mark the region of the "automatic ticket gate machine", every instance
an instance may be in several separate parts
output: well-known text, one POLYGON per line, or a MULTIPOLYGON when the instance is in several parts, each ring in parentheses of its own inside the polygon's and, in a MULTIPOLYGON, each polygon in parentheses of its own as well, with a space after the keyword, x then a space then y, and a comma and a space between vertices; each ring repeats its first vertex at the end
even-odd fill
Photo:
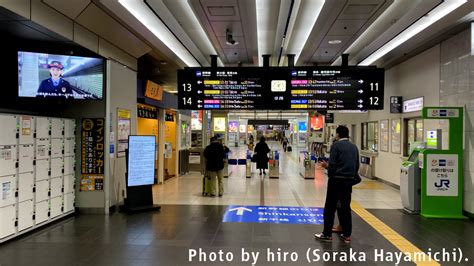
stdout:
POLYGON ((424 107, 422 114, 426 124, 427 122, 437 124, 438 130, 428 130, 426 138, 428 148, 420 151, 419 155, 419 163, 421 170, 421 215, 425 217, 434 218, 447 218, 460 219, 467 218, 462 215, 463 209, 463 107, 424 107), (433 132, 439 132, 440 128, 443 133, 442 138, 433 132), (442 139, 448 139, 447 143, 442 139), (440 141, 443 145, 437 145, 440 141))
POLYGON ((276 149, 275 151, 272 151, 270 155, 269 168, 269 178, 279 178, 279 153, 276 149))
POLYGON ((421 183, 421 172, 419 166, 419 160, 418 160, 421 149, 417 148, 412 151, 408 159, 402 163, 400 171, 400 188, 402 203, 403 207, 405 211, 412 214, 416 214, 420 212, 420 205, 421 183))

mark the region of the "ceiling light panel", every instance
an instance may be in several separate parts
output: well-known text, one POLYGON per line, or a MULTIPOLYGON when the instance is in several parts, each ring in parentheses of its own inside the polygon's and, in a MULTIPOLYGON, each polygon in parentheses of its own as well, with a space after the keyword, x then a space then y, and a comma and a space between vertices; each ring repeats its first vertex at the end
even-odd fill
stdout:
POLYGON ((298 17, 293 30, 289 45, 287 50, 287 54, 295 54, 295 62, 297 62, 303 48, 308 40, 309 36, 313 29, 318 17, 321 10, 326 0, 306 0, 300 3, 298 13, 298 17))
POLYGON ((256 0, 256 11, 257 31, 258 53, 258 58, 259 66, 263 66, 262 54, 272 54, 273 50, 273 45, 275 38, 275 27, 278 22, 278 16, 273 16, 270 14, 278 14, 278 11, 274 12, 274 9, 279 7, 274 0, 256 0))
POLYGON ((428 13, 419 19, 409 27, 396 36, 358 64, 360 66, 366 66, 370 65, 388 53, 408 40, 428 27, 453 11, 468 1, 466 0, 451 0, 447 1, 444 1, 439 5, 428 13))
POLYGON ((185 48, 173 34, 153 12, 149 8, 143 1, 131 0, 119 0, 119 3, 139 21, 183 61, 187 66, 192 67, 199 67, 200 65, 187 49, 185 48))

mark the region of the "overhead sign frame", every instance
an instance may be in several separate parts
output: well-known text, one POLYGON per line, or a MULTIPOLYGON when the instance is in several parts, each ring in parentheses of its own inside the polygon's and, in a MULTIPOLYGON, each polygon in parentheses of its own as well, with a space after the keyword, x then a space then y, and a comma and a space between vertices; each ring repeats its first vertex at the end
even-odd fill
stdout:
POLYGON ((327 66, 325 67, 274 67, 264 68, 254 67, 238 68, 234 67, 216 68, 187 68, 183 70, 178 70, 178 109, 197 110, 229 109, 236 110, 325 110, 383 110, 384 98, 384 69, 372 67, 337 67, 327 66))

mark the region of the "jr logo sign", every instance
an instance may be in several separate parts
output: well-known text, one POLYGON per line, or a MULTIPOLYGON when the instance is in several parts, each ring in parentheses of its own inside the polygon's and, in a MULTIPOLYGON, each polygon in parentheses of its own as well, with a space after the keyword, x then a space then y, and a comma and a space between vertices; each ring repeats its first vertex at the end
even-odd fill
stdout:
POLYGON ((432 162, 428 164, 426 175, 427 175, 427 196, 458 196, 458 156, 455 154, 429 154, 427 158, 427 162, 432 162))
POLYGON ((441 180, 438 181, 440 182, 435 182, 434 186, 438 188, 444 188, 448 189, 449 188, 450 180, 445 179, 441 179, 441 180))

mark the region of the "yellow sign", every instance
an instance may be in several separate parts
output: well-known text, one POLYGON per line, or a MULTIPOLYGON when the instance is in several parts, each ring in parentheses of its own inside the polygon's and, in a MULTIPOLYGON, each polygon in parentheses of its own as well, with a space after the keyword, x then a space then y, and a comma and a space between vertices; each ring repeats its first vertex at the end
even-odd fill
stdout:
POLYGON ((222 82, 220 80, 204 80, 204 85, 218 85, 222 82))
POLYGON ((213 122, 213 131, 216 132, 225 132, 226 130, 226 118, 224 117, 214 117, 213 122))
POLYGON ((163 91, 163 87, 158 84, 148 80, 146 84, 145 95, 145 97, 160 101, 162 100, 163 91))
POLYGON ((204 94, 208 95, 211 94, 220 94, 220 90, 204 90, 204 94))
POLYGON ((118 119, 131 119, 131 111, 127 109, 119 109, 117 110, 118 114, 118 119))

